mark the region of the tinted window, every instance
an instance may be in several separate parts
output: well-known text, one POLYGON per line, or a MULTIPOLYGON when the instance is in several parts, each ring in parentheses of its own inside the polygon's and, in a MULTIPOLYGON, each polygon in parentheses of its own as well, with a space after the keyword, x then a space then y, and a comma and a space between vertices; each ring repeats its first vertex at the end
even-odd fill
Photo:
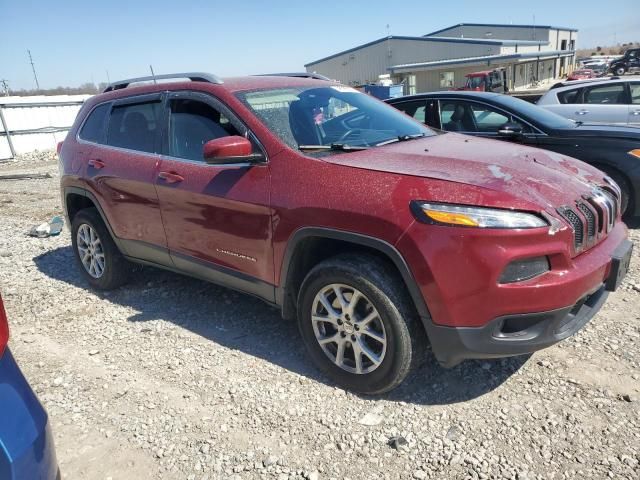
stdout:
POLYGON ((162 105, 158 102, 131 104, 120 106, 115 106, 112 110, 109 122, 107 137, 107 144, 112 146, 145 152, 153 153, 157 151, 155 139, 157 130, 159 126, 159 119, 162 105))
POLYGON ((198 101, 186 99, 175 99, 170 101, 169 134, 169 156, 199 161, 203 161, 203 147, 206 142, 214 139, 232 135, 241 135, 231 123, 228 118, 208 104, 198 101))
POLYGON ((473 102, 443 100, 441 103, 441 116, 442 128, 448 131, 467 132, 490 133, 497 133, 501 126, 507 123, 516 123, 520 125, 525 133, 529 133, 531 130, 529 126, 519 121, 507 112, 503 112, 486 105, 473 102))
POLYGON ((590 104, 625 104, 626 102, 624 84, 618 84, 616 85, 609 85, 594 87, 585 90, 583 103, 590 104))
POLYGON ((630 84, 631 100, 632 104, 640 104, 640 83, 632 83, 634 84, 630 84))
POLYGON ((90 113, 83 126, 79 134, 79 137, 84 140, 97 143, 101 143, 103 140, 104 126, 106 116, 110 107, 109 103, 97 107, 90 113))
POLYGON ((578 99, 578 94, 580 90, 578 88, 573 90, 564 91, 558 93, 557 96, 561 104, 572 104, 577 103, 578 99))
POLYGON ((422 100, 420 101, 400 102, 400 103, 393 104, 393 106, 403 112, 421 122, 426 124, 426 113, 425 115, 426 106, 425 101, 422 100))
POLYGON ((524 119, 537 127, 546 128, 576 128, 576 123, 546 109, 540 107, 524 100, 507 95, 499 95, 492 98, 507 110, 513 112, 524 119))

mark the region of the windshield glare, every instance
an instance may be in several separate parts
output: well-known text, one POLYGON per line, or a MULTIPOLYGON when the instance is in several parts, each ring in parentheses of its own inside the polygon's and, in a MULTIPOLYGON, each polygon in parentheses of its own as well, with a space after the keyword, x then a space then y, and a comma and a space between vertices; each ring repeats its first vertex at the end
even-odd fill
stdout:
POLYGON ((303 146, 321 146, 342 145, 354 147, 374 147, 381 143, 401 137, 428 136, 435 134, 431 130, 408 117, 394 108, 352 88, 338 85, 325 87, 303 88, 304 87, 242 92, 237 94, 238 98, 245 103, 266 126, 292 148, 297 149, 303 146))

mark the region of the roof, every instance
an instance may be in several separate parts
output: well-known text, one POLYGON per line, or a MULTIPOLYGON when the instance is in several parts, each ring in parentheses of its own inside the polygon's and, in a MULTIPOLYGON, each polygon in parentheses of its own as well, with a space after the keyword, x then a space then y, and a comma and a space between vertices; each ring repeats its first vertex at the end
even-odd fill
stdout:
POLYGON ((274 89, 292 87, 310 87, 314 86, 325 87, 329 84, 339 84, 335 82, 307 78, 283 76, 245 76, 243 77, 231 77, 221 79, 221 83, 213 83, 201 80, 193 81, 182 81, 155 83, 142 83, 108 91, 97 95, 91 98, 116 99, 127 96, 159 92, 170 90, 203 90, 208 88, 215 89, 222 89, 232 93, 249 90, 274 89))
POLYGON ((405 64, 394 65, 386 69, 390 71, 405 69, 418 68, 426 68, 444 66, 473 63, 481 63, 495 61, 520 59, 535 58, 557 57, 574 55, 574 51, 568 50, 558 50, 554 51, 542 51, 522 53, 491 55, 442 60, 405 64))
POLYGON ((427 37, 458 27, 463 27, 467 26, 474 27, 493 27, 516 28, 529 28, 566 30, 567 31, 577 32, 579 30, 572 28, 547 25, 519 24, 494 24, 472 23, 460 23, 423 35, 427 37))
POLYGON ((331 55, 311 62, 304 65, 305 67, 309 67, 327 60, 371 46, 390 40, 412 41, 435 42, 475 44, 510 46, 519 45, 533 45, 548 44, 548 42, 542 41, 518 40, 492 39, 459 38, 457 37, 436 37, 414 36, 387 36, 331 55))

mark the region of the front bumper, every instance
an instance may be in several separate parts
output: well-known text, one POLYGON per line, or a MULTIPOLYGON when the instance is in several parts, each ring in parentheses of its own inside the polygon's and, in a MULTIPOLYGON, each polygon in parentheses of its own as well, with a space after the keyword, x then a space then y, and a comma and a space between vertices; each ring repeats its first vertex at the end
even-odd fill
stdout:
POLYGON ((59 478, 59 472, 47 415, 21 372, 8 348, 0 359, 0 480, 23 480, 27 479, 52 480, 59 478))
POLYGON ((530 353, 550 346, 576 333, 600 310, 608 295, 604 285, 600 285, 598 289, 582 298, 574 305, 545 312, 503 316, 495 319, 482 327, 448 327, 432 324, 427 328, 434 354, 441 365, 448 368, 454 366, 467 359, 497 358, 530 353))

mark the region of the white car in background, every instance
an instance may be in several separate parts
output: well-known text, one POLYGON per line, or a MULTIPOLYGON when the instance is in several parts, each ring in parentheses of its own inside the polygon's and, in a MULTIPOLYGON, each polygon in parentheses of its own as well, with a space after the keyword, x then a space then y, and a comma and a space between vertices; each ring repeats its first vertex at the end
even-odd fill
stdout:
POLYGON ((631 124, 640 125, 640 76, 628 76, 626 77, 615 77, 599 80, 574 81, 556 85, 552 88, 538 100, 537 105, 567 118, 585 123, 631 124))

